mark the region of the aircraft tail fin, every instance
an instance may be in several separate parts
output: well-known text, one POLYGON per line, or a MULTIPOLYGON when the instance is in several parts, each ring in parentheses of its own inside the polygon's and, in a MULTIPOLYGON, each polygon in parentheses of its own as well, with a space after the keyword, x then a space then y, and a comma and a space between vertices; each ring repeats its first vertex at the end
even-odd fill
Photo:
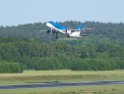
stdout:
POLYGON ((83 26, 84 25, 80 24, 76 27, 77 30, 81 30, 83 26))

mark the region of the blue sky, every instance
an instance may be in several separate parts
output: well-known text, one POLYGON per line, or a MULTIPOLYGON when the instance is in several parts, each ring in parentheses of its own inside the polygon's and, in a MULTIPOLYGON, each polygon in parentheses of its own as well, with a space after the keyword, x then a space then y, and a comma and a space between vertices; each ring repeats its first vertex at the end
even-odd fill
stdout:
POLYGON ((39 22, 45 22, 50 20, 55 21, 65 21, 69 20, 86 21, 91 21, 110 22, 116 22, 116 23, 120 22, 124 22, 124 11, 123 13, 124 5, 124 0, 0 0, 0 25, 5 25, 3 26, 10 25, 14 25, 30 23, 39 22))

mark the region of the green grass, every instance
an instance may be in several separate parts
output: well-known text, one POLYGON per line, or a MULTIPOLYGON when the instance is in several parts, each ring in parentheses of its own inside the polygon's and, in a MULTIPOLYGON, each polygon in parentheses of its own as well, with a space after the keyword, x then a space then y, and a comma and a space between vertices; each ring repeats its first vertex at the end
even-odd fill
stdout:
POLYGON ((124 80, 124 70, 120 70, 108 71, 79 71, 63 70, 47 71, 38 71, 28 70, 30 71, 25 71, 22 73, 17 73, 19 74, 13 73, 0 74, 0 85, 13 84, 26 84, 39 83, 43 83, 56 81, 61 82, 74 82, 91 81, 110 80, 124 80))
MULTIPOLYGON (((112 80, 124 80, 124 70, 105 71, 78 71, 64 70, 46 71, 35 71, 31 70, 29 71, 25 71, 22 73, 17 73, 19 74, 13 73, 0 74, 0 85, 15 84, 25 84, 40 83, 51 82, 55 81, 66 82, 78 82, 89 81, 112 80)), ((46 88, 27 89, 23 89, 7 90, 0 90, 0 94, 124 94, 124 85, 103 85, 101 86, 84 86, 70 87, 46 88)))
POLYGON ((78 87, 67 87, 51 88, 45 88, 29 89, 25 89, 9 90, 0 90, 0 94, 124 94, 124 85, 108 85, 106 86, 84 86, 80 87, 82 86, 78 87))

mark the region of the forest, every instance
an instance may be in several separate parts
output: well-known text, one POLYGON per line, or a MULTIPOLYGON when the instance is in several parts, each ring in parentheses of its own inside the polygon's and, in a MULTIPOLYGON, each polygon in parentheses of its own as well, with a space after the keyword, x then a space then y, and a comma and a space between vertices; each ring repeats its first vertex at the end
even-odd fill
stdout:
POLYGON ((109 23, 93 22, 95 21, 89 22, 89 21, 82 23, 84 22, 72 21, 67 21, 65 22, 57 22, 59 23, 67 26, 74 29, 78 24, 83 24, 83 28, 87 27, 94 28, 94 30, 92 31, 82 32, 82 34, 86 35, 81 38, 66 38, 66 36, 59 34, 59 38, 57 38, 51 34, 47 34, 46 32, 41 30, 49 29, 45 26, 45 23, 41 23, 41 22, 37 23, 27 24, 15 26, 0 26, 0 73, 7 73, 5 72, 12 73, 19 73, 23 71, 24 70, 52 70, 61 69, 82 70, 109 70, 124 69, 124 24, 122 23, 109 23))

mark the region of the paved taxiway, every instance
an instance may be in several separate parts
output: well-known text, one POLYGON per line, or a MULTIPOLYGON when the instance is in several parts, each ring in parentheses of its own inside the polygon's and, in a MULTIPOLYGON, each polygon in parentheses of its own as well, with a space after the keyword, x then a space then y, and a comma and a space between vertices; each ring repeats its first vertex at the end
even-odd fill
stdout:
POLYGON ((42 84, 44 83, 40 84, 41 83, 37 84, 32 84, 18 85, 12 85, 0 86, 0 89, 18 89, 33 88, 44 88, 55 87, 59 87, 74 86, 85 86, 100 85, 108 85, 119 84, 123 84, 124 86, 124 81, 98 81, 96 82, 79 82, 65 83, 56 82, 50 83, 46 83, 42 84))

